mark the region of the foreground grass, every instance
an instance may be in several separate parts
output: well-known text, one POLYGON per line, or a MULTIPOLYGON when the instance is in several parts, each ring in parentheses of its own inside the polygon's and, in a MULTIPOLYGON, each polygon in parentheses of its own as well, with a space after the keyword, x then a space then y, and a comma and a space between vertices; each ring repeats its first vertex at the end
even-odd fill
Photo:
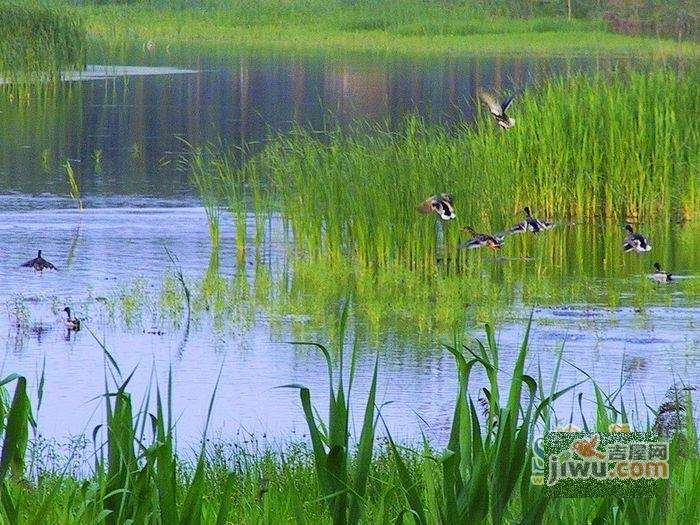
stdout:
POLYGON ((656 38, 623 36, 606 31, 604 22, 596 20, 569 20, 553 17, 521 19, 493 14, 492 3, 481 5, 475 2, 442 2, 438 3, 411 1, 348 2, 315 0, 303 2, 266 0, 262 2, 231 2, 223 6, 219 3, 197 8, 169 9, 161 5, 110 5, 77 7, 74 12, 85 19, 90 34, 97 39, 113 41, 152 41, 157 44, 212 42, 229 45, 237 49, 259 49, 300 52, 319 51, 372 52, 408 54, 463 53, 518 53, 537 54, 594 52, 638 54, 660 56, 698 56, 700 45, 656 38))
MULTIPOLYGON (((313 343, 327 359, 330 383, 328 417, 324 420, 313 410, 312 393, 301 385, 286 385, 299 391, 311 446, 296 444, 273 452, 238 445, 203 447, 194 459, 183 462, 176 454, 170 383, 163 397, 159 388, 147 391, 142 408, 134 408, 128 388, 131 376, 124 378, 104 347, 114 387, 104 394, 105 422, 93 430, 94 465, 87 474, 73 474, 70 461, 26 464, 29 430, 34 426, 26 379, 12 374, 0 382, 0 386, 15 385, 12 399, 2 397, 2 452, 0 462, 0 515, 5 523, 152 523, 157 524, 292 523, 375 524, 520 523, 568 523, 691 523, 700 510, 696 485, 700 478, 697 437, 689 391, 676 388, 669 395, 662 424, 658 409, 647 412, 647 423, 634 423, 636 429, 645 426, 670 439, 670 480, 654 498, 628 498, 550 499, 530 481, 533 438, 557 425, 551 403, 580 385, 557 389, 557 371, 549 388, 524 373, 527 354, 529 327, 525 334, 505 396, 499 393, 499 353, 494 332, 487 325, 485 342, 472 347, 448 346, 456 361, 459 384, 449 441, 441 452, 426 444, 421 448, 400 447, 389 437, 379 449, 375 446, 379 421, 375 397, 378 367, 374 371, 361 424, 351 441, 352 419, 349 409, 355 370, 354 349, 348 366, 343 367, 343 335, 348 313, 347 305, 340 318, 338 344, 333 349, 313 343), (485 372, 486 384, 479 392, 482 415, 478 416, 471 383, 472 371, 479 367, 485 372)), ((616 396, 606 396, 594 385, 595 423, 581 425, 587 430, 607 431, 610 424, 630 422, 630 413, 616 396)), ((40 401, 44 375, 38 384, 40 401)))

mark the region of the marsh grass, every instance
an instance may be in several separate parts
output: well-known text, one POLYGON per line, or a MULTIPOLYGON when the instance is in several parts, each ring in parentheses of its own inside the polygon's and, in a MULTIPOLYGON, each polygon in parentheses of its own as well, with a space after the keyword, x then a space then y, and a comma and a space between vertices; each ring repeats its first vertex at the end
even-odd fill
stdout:
POLYGON ((353 2, 316 0, 264 1, 149 2, 127 5, 95 5, 91 2, 75 2, 84 6, 75 9, 85 18, 90 34, 112 46, 119 42, 156 42, 158 46, 192 41, 225 43, 240 49, 307 52, 330 51, 412 54, 496 52, 522 52, 524 39, 528 53, 599 51, 668 55, 698 55, 698 45, 691 43, 680 45, 671 40, 624 36, 606 31, 606 23, 599 19, 566 19, 558 8, 564 4, 549 2, 528 5, 536 10, 524 17, 514 5, 506 2, 464 1, 425 2, 419 0, 395 1, 390 0, 353 2))
POLYGON ((223 167, 226 167, 226 164, 221 165, 219 159, 212 159, 212 161, 208 166, 208 170, 214 170, 214 174, 205 170, 202 164, 204 157, 201 150, 195 149, 193 155, 188 157, 190 164, 190 179, 197 190, 204 206, 207 218, 213 253, 217 251, 220 244, 220 202, 221 198, 219 189, 220 185, 220 178, 218 175, 223 167))
POLYGON ((46 6, 31 2, 1 2, 0 8, 0 78, 4 77, 15 82, 26 80, 31 81, 42 79, 58 79, 60 72, 66 68, 81 69, 85 63, 86 35, 80 19, 73 13, 68 13, 63 9, 46 6))
POLYGON ((559 222, 612 220, 622 222, 685 220, 696 217, 700 207, 697 190, 700 162, 700 123, 682 116, 699 109, 700 93, 697 83, 687 82, 668 69, 650 73, 553 79, 519 97, 513 110, 519 125, 505 133, 482 111, 474 124, 463 124, 452 130, 425 124, 419 118, 409 118, 397 133, 376 128, 370 133, 331 131, 320 135, 301 129, 271 141, 261 153, 241 163, 232 161, 234 153, 197 149, 188 159, 193 177, 206 205, 217 192, 239 218, 244 207, 257 216, 280 213, 301 254, 334 263, 348 260, 370 268, 404 267, 423 272, 434 272, 436 259, 459 261, 465 254, 455 249, 460 239, 460 227, 469 224, 486 231, 503 231, 521 219, 523 206, 529 205, 538 215, 559 222), (458 219, 440 225, 434 216, 416 213, 416 205, 428 196, 443 192, 453 193, 458 219), (250 199, 251 189, 266 196, 250 199))

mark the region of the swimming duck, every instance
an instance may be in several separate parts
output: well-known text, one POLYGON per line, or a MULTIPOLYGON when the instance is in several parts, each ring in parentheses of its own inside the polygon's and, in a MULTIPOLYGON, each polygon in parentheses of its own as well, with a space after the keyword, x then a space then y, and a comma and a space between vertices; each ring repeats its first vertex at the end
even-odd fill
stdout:
POLYGON ((29 260, 19 266, 22 267, 30 267, 40 272, 46 269, 50 269, 57 270, 57 268, 51 263, 46 260, 42 257, 42 250, 38 250, 38 254, 36 258, 29 260))
POLYGON ((483 103, 487 105, 491 114, 494 118, 497 124, 503 128, 506 129, 514 127, 515 123, 515 119, 506 115, 506 112, 511 105, 514 97, 512 95, 499 104, 491 94, 481 91, 483 92, 479 92, 479 97, 483 103))
POLYGON ((460 248, 467 249, 479 248, 480 247, 485 246, 490 250, 494 251, 502 248, 504 238, 501 236, 481 233, 477 233, 471 226, 466 226, 463 231, 472 235, 472 238, 465 242, 459 245, 460 248))
POLYGON ((424 213, 429 213, 433 212, 437 213, 440 218, 447 221, 456 218, 454 211, 452 196, 446 193, 438 195, 434 195, 425 200, 418 206, 418 210, 424 213))
POLYGON ((626 253, 631 251, 642 252, 646 252, 651 250, 651 246, 645 237, 639 233, 634 231, 633 227, 629 224, 625 224, 625 228, 629 233, 623 243, 623 249, 626 253))
POLYGON ((659 263, 655 262, 653 266, 655 270, 652 276, 656 281, 663 282, 668 282, 672 280, 672 275, 670 272, 666 272, 662 270, 659 263))
POLYGON ((65 307, 63 311, 67 313, 67 318, 65 323, 66 327, 69 331, 73 331, 76 332, 80 331, 81 324, 80 319, 71 316, 71 311, 70 307, 65 307))
POLYGON ((525 220, 513 226, 509 231, 511 233, 519 233, 529 231, 536 233, 542 231, 550 229, 554 226, 554 223, 546 220, 540 220, 532 216, 530 208, 526 206, 524 209, 525 216, 525 220))

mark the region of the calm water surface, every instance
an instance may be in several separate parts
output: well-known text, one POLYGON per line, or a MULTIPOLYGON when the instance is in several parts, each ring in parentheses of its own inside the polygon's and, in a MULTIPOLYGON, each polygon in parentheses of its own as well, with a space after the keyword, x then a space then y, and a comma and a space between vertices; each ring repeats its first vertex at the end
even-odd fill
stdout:
MULTIPOLYGON (((160 293, 165 275, 172 267, 163 247, 175 252, 184 275, 195 285, 211 266, 211 247, 205 213, 176 162, 184 140, 194 144, 220 139, 227 144, 255 144, 299 124, 315 127, 346 125, 361 117, 393 127, 408 113, 420 112, 427 119, 451 124, 471 117, 473 93, 482 85, 513 93, 550 75, 633 66, 613 59, 572 59, 454 58, 432 61, 344 59, 317 57, 223 57, 216 53, 176 52, 130 58, 132 65, 166 65, 198 72, 92 80, 76 83, 40 97, 0 96, 0 233, 4 241, 0 247, 0 332, 5 340, 1 374, 23 373, 35 387, 43 366, 47 379, 38 419, 43 434, 58 439, 89 431, 102 420, 102 410, 95 398, 104 388, 105 358, 96 338, 105 343, 125 374, 137 369, 130 388, 139 399, 154 375, 163 386, 171 367, 181 447, 195 443, 203 426, 208 401, 220 372, 221 377, 212 426, 223 439, 247 433, 282 441, 305 433, 297 392, 274 387, 295 382, 311 386, 319 407, 325 407, 326 365, 317 352, 283 343, 299 337, 295 326, 308 324, 308 332, 325 342, 328 333, 297 309, 287 315, 261 305, 232 304, 223 321, 200 312, 186 334, 183 322, 164 322, 160 293), (70 199, 62 163, 68 158, 77 173, 86 209, 80 213, 70 199), (61 270, 40 275, 17 266, 40 249, 61 270), (61 310, 71 303, 93 333, 66 334, 61 310)), ((581 298, 535 307, 529 374, 550 377, 563 342, 565 359, 590 373, 604 390, 613 391, 623 382, 625 399, 641 408, 659 402, 670 385, 682 378, 692 382, 700 370, 700 310, 695 276, 700 274, 697 225, 648 225, 656 256, 685 277, 675 285, 655 287, 645 281, 652 259, 631 256, 612 271, 604 257, 585 258, 586 247, 603 245, 618 234, 580 225, 567 227, 532 245, 532 257, 548 257, 547 242, 561 243, 561 252, 583 246, 582 254, 558 259, 549 274, 559 286, 574 282, 582 288, 581 298), (612 304, 604 297, 611 288, 624 291, 612 304), (639 305, 639 285, 648 288, 639 305)), ((392 431, 404 439, 417 439, 421 429, 436 438, 444 438, 457 389, 453 359, 440 346, 452 333, 430 333, 431 344, 411 344, 413 326, 394 325, 364 345, 358 369, 358 392, 365 392, 376 351, 380 356, 380 401, 392 401, 382 409, 392 431)), ((265 265, 273 277, 284 274, 287 243, 279 221, 271 219, 263 259, 234 253, 233 219, 223 216, 219 272, 228 283, 237 278, 254 286, 257 265, 265 265)), ((503 283, 512 295, 498 332, 504 383, 516 354, 533 301, 521 298, 536 263, 522 261, 503 283)), ((585 377, 575 367, 563 364, 559 383, 564 386, 585 377)), ((570 396, 557 406, 560 418, 579 413, 570 396)), ((477 318, 462 326, 481 338, 477 318)))

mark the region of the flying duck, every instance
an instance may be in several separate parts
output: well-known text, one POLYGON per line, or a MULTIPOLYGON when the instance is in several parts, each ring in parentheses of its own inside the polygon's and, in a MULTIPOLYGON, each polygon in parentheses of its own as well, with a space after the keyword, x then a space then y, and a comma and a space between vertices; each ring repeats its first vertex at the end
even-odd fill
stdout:
POLYGON ((655 262, 653 266, 655 270, 652 276, 654 280, 661 282, 668 282, 672 280, 672 273, 668 272, 662 270, 659 263, 655 262))
POLYGON ((488 107, 491 114, 494 118, 497 124, 503 128, 506 129, 514 127, 515 123, 515 119, 506 115, 506 113, 513 101, 513 96, 506 98, 500 105, 491 94, 481 91, 479 93, 479 97, 484 104, 488 107))
POLYGON ((513 226, 509 231, 511 233, 519 233, 529 231, 536 233, 542 231, 550 229, 554 226, 554 223, 546 220, 540 220, 532 216, 530 208, 526 206, 524 209, 525 216, 525 220, 513 226))
POLYGON ((625 224, 625 228, 629 233, 623 243, 623 249, 625 253, 632 251, 640 252, 646 252, 651 250, 651 246, 646 238, 639 233, 634 231, 633 227, 629 224, 625 224))
POLYGON ((425 214, 434 212, 437 213, 440 218, 447 221, 456 218, 454 211, 452 196, 446 193, 438 195, 434 195, 425 200, 418 206, 418 210, 425 214))
POLYGON ((38 250, 38 254, 36 258, 29 260, 19 266, 22 267, 30 267, 40 272, 46 269, 50 269, 57 270, 57 268, 51 263, 46 260, 42 257, 42 250, 38 250))
POLYGON ((75 317, 71 317, 71 311, 70 307, 65 307, 63 311, 67 313, 67 318, 65 322, 65 325, 68 331, 72 331, 76 332, 80 331, 81 324, 80 319, 75 317))
POLYGON ((494 235, 481 233, 477 233, 471 226, 466 226, 463 231, 472 235, 472 238, 465 242, 459 245, 460 248, 467 249, 479 248, 485 246, 490 250, 496 251, 501 248, 504 240, 503 236, 494 235))

